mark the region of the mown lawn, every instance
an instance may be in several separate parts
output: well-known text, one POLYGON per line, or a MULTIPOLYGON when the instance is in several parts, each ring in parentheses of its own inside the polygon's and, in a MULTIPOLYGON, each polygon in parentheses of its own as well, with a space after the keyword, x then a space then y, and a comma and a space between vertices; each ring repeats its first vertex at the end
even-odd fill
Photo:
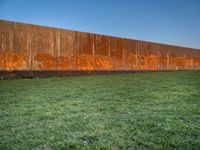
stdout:
POLYGON ((194 71, 192 72, 144 73, 136 74, 106 75, 83 76, 67 77, 57 77, 42 79, 32 79, 4 80, 0 81, 0 149, 98 149, 200 149, 200 72, 194 71))

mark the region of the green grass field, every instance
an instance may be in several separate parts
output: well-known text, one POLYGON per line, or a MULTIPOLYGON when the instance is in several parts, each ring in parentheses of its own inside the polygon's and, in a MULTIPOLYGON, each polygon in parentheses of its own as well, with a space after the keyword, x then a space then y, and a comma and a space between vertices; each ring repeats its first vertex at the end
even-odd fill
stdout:
POLYGON ((56 77, 41 79, 32 79, 4 80, 0 81, 0 149, 96 149, 187 149, 200 149, 200 72, 194 71, 192 72, 144 73, 136 74, 104 75, 65 77, 56 77))

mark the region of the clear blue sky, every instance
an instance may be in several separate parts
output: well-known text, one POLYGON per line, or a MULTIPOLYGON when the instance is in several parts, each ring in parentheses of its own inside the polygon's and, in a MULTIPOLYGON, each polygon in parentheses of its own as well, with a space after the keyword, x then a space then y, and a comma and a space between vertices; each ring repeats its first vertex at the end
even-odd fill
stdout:
POLYGON ((196 48, 200 48, 200 0, 0 0, 0 19, 16 21, 29 23, 50 26, 96 33, 117 36, 128 38, 164 43, 196 48))

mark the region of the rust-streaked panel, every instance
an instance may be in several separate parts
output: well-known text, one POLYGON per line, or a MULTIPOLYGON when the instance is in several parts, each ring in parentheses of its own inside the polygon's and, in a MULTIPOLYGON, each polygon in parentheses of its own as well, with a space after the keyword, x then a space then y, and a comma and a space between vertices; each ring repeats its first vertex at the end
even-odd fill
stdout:
POLYGON ((196 49, 182 47, 148 42, 121 38, 89 33, 54 28, 28 24, 6 21, 0 20, 0 70, 3 71, 50 71, 86 71, 90 72, 107 71, 119 71, 149 70, 153 71, 162 70, 187 70, 200 69, 200 51, 196 49))

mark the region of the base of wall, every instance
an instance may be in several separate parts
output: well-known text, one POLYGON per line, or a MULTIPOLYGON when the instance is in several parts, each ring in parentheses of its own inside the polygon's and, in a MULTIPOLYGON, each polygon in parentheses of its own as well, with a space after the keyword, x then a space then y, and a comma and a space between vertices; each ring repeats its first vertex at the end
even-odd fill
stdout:
POLYGON ((136 73, 153 72, 164 72, 181 71, 192 71, 190 70, 104 70, 86 71, 69 70, 67 71, 29 71, 22 70, 18 71, 0 71, 0 79, 9 79, 26 78, 35 78, 40 77, 38 78, 53 77, 71 76, 82 75, 87 75, 104 74, 115 74, 132 73, 136 73))

